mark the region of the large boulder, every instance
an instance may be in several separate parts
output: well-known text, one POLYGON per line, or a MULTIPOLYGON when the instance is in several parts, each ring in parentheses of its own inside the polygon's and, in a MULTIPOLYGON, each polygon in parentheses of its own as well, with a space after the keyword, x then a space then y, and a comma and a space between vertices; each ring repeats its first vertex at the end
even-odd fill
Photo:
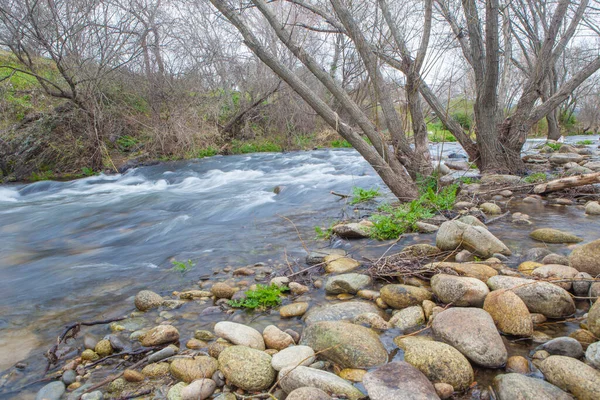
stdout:
POLYGON ((380 365, 387 361, 388 355, 377 333, 370 329, 362 326, 340 321, 322 321, 308 326, 303 332, 300 344, 311 347, 317 352, 321 352, 320 356, 337 364, 345 368, 368 368, 380 365))
POLYGON ((503 289, 492 291, 486 298, 482 308, 489 313, 497 327, 502 333, 510 335, 529 337, 533 334, 533 325, 530 313, 526 305, 516 294, 509 290, 503 289))
POLYGON ((362 382, 371 400, 388 400, 392 399, 397 400, 440 400, 433 385, 422 372, 406 362, 399 361, 386 364, 373 371, 366 374, 362 382))
POLYGON ((600 238, 589 243, 577 246, 571 253, 569 257, 570 266, 581 272, 586 272, 593 276, 600 275, 600 238))
POLYGON ((310 387, 320 389, 329 394, 333 394, 347 398, 351 400, 356 400, 365 398, 366 396, 349 382, 332 373, 313 368, 302 366, 290 367, 282 369, 279 373, 278 379, 281 387, 286 393, 290 393, 299 388, 310 387))
POLYGON ((541 379, 532 378, 518 373, 511 373, 496 376, 493 381, 492 386, 498 400, 512 400, 516 399, 523 400, 539 400, 543 399, 562 400, 572 400, 572 397, 559 388, 541 379))
POLYGON ((442 250, 451 251, 460 248, 466 249, 484 258, 488 258, 497 253, 505 255, 511 255, 511 251, 506 246, 503 242, 502 242, 486 229, 478 226, 472 226, 455 220, 443 222, 438 231, 436 237, 436 246, 442 250))
POLYGON ((371 277, 367 275, 355 273, 349 273, 340 275, 333 276, 328 279, 325 285, 326 292, 330 294, 338 294, 345 293, 356 294, 360 290, 371 284, 371 277))
POLYGON ((470 363, 460 352, 448 344, 416 337, 406 337, 399 339, 394 339, 395 343, 404 350, 404 360, 422 372, 432 383, 446 383, 451 385, 456 391, 466 391, 474 380, 474 373, 470 363))
POLYGON ((508 357, 506 348, 491 316, 484 310, 477 308, 451 308, 436 315, 433 321, 432 328, 435 335, 458 350, 470 360, 482 366, 490 368, 501 368, 506 362, 508 357))
POLYGON ((265 352, 244 346, 233 346, 225 348, 220 354, 218 359, 219 368, 226 378, 234 385, 248 391, 261 391, 269 388, 275 379, 276 375, 276 371, 271 367, 272 357, 265 352))
POLYGON ((549 318, 561 318, 569 316, 575 313, 576 308, 573 300, 569 293, 565 290, 556 285, 550 283, 515 277, 503 276, 498 275, 490 278, 487 283, 490 290, 509 289, 522 299, 531 313, 540 313, 549 318))
POLYGON ((420 305, 424 300, 430 300, 432 296, 428 290, 413 286, 397 284, 384 285, 380 290, 380 297, 386 304, 395 309, 400 309, 416 305, 420 305))
POLYGON ((530 237, 535 240, 547 243, 577 243, 582 241, 583 239, 570 233, 551 228, 542 228, 534 230, 530 233, 530 237))
POLYGON ((570 357, 555 355, 551 355, 542 362, 539 367, 547 381, 572 394, 579 400, 595 400, 600 399, 600 372, 582 362, 570 357))
POLYGON ((349 301, 345 302, 332 304, 326 304, 314 307, 313 307, 304 315, 304 319, 307 325, 322 321, 328 321, 353 320, 359 315, 367 313, 374 313, 384 318, 386 317, 385 312, 374 304, 370 302, 360 301, 349 301))
POLYGON ((238 323, 226 321, 220 321, 214 327, 214 331, 217 336, 227 340, 233 344, 245 346, 260 350, 265 350, 265 343, 262 334, 254 328, 238 323))
POLYGON ((436 274, 431 279, 431 284, 432 290, 436 297, 442 302, 446 304, 452 304, 459 307, 482 307, 485 299, 489 292, 487 285, 477 278, 462 277, 444 274, 436 274))

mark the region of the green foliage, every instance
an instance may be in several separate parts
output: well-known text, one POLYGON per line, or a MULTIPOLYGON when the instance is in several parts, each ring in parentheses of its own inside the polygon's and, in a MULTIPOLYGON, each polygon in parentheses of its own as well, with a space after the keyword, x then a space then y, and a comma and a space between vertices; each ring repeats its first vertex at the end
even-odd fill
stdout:
POLYGON ((471 115, 465 112, 457 112, 453 114, 452 115, 453 120, 454 119, 467 131, 471 129, 473 121, 471 115))
POLYGON ((530 184, 537 183, 546 182, 547 178, 546 174, 542 172, 539 172, 531 174, 523 179, 525 182, 530 184))
POLYGON ((315 231, 317 240, 318 239, 330 239, 333 234, 333 230, 332 226, 331 226, 327 228, 316 226, 314 227, 315 231))
POLYGON ((461 177, 457 180, 459 184, 460 183, 467 185, 477 183, 481 182, 478 179, 470 177, 461 177))
POLYGON ((457 184, 450 185, 442 188, 438 188, 436 177, 420 178, 418 181, 420 197, 412 202, 393 207, 389 205, 384 205, 379 208, 380 213, 371 217, 374 226, 371 230, 371 236, 379 240, 397 239, 402 233, 416 230, 416 223, 421 220, 433 217, 436 211, 446 210, 451 209, 455 201, 458 188, 457 184))
POLYGON ((227 303, 233 307, 251 309, 266 309, 275 307, 281 304, 281 296, 283 292, 289 291, 289 288, 285 286, 280 287, 274 284, 268 286, 258 284, 256 290, 250 290, 245 292, 245 298, 240 300, 231 300, 227 303))
POLYGON ((172 270, 175 271, 182 273, 185 273, 192 269, 195 265, 192 261, 188 259, 187 262, 176 261, 176 260, 172 261, 172 266, 173 264, 172 270))
POLYGON ((82 167, 81 171, 83 176, 91 176, 95 174, 92 168, 88 167, 82 167))
POLYGON ((560 143, 555 143, 547 142, 549 143, 545 143, 545 147, 546 146, 550 148, 554 151, 558 151, 562 146, 562 144, 560 143))
POLYGON ((47 180, 51 180, 55 178, 53 171, 49 170, 41 170, 37 172, 32 172, 28 179, 30 181, 34 182, 47 180))
POLYGON ((243 154, 263 152, 281 152, 282 150, 281 146, 275 143, 268 141, 260 142, 256 143, 250 142, 242 142, 235 139, 232 143, 232 147, 231 152, 234 154, 243 154))
POLYGON ((560 112, 558 118, 560 126, 568 130, 572 129, 576 126, 577 122, 575 115, 571 112, 567 110, 563 110, 565 111, 560 112))
POLYGON ((349 204, 354 205, 360 203, 369 201, 381 195, 378 189, 365 189, 358 187, 353 187, 353 197, 349 204))
POLYGON ((576 142, 577 145, 593 145, 594 143, 594 141, 592 140, 584 140, 576 142))
POLYGON ((348 141, 344 140, 333 140, 331 143, 331 147, 334 148, 352 148, 352 146, 348 141))
POLYGON ((197 154, 197 158, 202 158, 214 156, 218 154, 218 150, 212 147, 207 147, 209 148, 201 149, 199 150, 197 154))
POLYGON ((129 135, 123 135, 117 139, 116 143, 119 149, 120 150, 126 152, 131 151, 139 142, 137 139, 129 135))
POLYGON ((430 134, 429 135, 429 140, 432 142, 457 142, 456 138, 448 131, 446 130, 437 130, 430 134))

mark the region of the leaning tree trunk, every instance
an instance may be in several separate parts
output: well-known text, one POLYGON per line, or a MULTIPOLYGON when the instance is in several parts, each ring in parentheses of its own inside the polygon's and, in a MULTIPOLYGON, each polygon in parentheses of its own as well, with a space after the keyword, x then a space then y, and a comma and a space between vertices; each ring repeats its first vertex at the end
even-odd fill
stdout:
POLYGON ((418 89, 420 81, 418 75, 412 74, 407 75, 406 92, 414 138, 416 163, 419 163, 418 170, 421 175, 428 176, 434 171, 428 144, 427 128, 423 114, 421 96, 418 89))
POLYGON ((557 117, 558 110, 554 110, 546 116, 548 127, 548 133, 547 138, 550 140, 558 140, 561 136, 558 120, 558 115, 557 117))

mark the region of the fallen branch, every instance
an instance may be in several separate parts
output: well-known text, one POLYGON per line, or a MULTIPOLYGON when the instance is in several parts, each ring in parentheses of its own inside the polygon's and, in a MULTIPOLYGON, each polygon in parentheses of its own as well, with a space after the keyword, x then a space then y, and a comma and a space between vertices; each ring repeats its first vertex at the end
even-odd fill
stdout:
POLYGON ((348 198, 352 196, 347 194, 338 193, 334 191, 331 191, 330 194, 343 198, 348 198))
POLYGON ((561 190, 569 188, 592 184, 600 183, 600 172, 595 172, 597 173, 587 174, 558 179, 554 180, 535 186, 533 191, 537 194, 543 194, 547 193, 561 190))

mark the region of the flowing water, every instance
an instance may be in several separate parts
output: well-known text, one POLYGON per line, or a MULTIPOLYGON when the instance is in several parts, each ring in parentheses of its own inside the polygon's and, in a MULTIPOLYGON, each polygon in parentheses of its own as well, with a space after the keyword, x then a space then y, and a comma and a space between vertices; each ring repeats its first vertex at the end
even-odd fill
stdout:
MULTIPOLYGON (((132 296, 142 289, 149 288, 164 295, 184 287, 193 288, 199 278, 207 279, 217 270, 229 265, 238 267, 259 262, 275 265, 302 260, 305 254, 298 232, 312 249, 326 247, 330 243, 312 241, 315 225, 325 226, 337 219, 361 215, 344 206, 344 202, 329 192, 350 193, 353 186, 371 188, 382 184, 370 166, 354 150, 319 150, 278 154, 269 153, 211 158, 138 168, 119 175, 103 175, 67 182, 44 181, 25 185, 0 186, 0 372, 21 360, 28 360, 29 365, 23 375, 40 373, 44 364, 43 351, 51 346, 65 325, 77 321, 104 319, 126 314, 132 310, 132 296), (192 260, 195 265, 186 275, 173 270, 173 260, 182 261, 192 260)), ((586 217, 580 208, 539 206, 514 203, 509 208, 530 214, 534 225, 516 227, 507 220, 492 225, 490 229, 517 254, 539 244, 528 239, 528 232, 537 227, 552 227, 573 231, 588 241, 598 238, 600 220, 586 217)), ((369 241, 350 242, 333 243, 361 256, 380 256, 389 246, 369 241)), ((432 145, 432 153, 438 157, 463 154, 457 144, 432 145)), ((395 248, 418 242, 433 242, 433 235, 414 235, 402 240, 395 248)), ((235 317, 264 326, 274 319, 268 316, 253 317, 243 313, 235 317)), ((198 329, 211 323, 210 318, 200 322, 188 316, 197 310, 187 309, 188 322, 198 329)), ((553 250, 563 254, 569 250, 557 245, 553 250)), ((386 345, 393 347, 389 333, 386 345)))

